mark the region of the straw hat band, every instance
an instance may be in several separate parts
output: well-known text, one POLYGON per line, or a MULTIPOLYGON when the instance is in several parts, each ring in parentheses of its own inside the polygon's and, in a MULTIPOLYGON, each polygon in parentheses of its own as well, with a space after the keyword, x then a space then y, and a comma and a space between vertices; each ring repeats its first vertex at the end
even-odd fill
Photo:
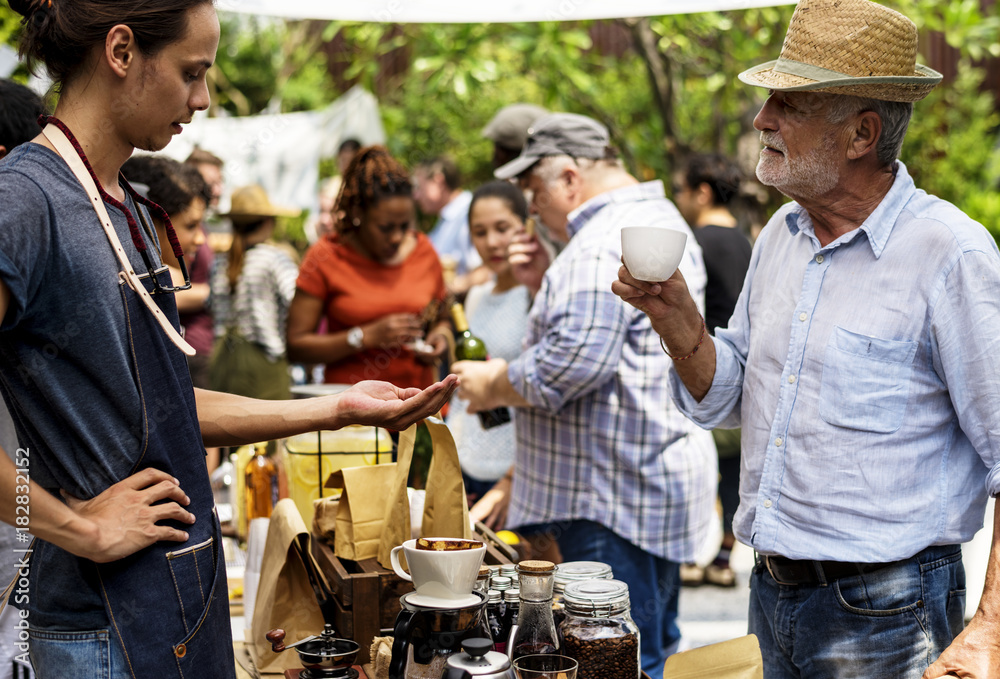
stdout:
POLYGON ((838 84, 926 84, 928 78, 939 74, 928 68, 916 65, 916 72, 913 76, 892 75, 859 77, 850 75, 833 70, 780 57, 773 63, 772 72, 795 76, 825 83, 829 85, 838 84))

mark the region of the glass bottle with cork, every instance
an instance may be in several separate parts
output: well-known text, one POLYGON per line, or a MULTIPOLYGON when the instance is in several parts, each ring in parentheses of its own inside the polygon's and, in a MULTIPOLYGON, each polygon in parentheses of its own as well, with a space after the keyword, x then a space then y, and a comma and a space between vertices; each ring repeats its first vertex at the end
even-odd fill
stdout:
POLYGON ((476 582, 473 587, 473 591, 482 593, 484 595, 488 595, 490 587, 491 570, 488 566, 484 565, 480 567, 476 582))
MULTIPOLYGON (((472 334, 467 321, 463 305, 456 302, 451 308, 451 314, 455 329, 455 356, 457 360, 488 361, 488 354, 484 341, 472 334)), ((494 409, 477 413, 481 424, 485 430, 511 422, 511 415, 509 409, 505 407, 500 407, 494 409)))
POLYGON ((557 653, 561 646, 553 618, 552 603, 555 565, 550 561, 530 560, 520 562, 517 566, 519 582, 519 609, 516 625, 511 635, 511 658, 515 659, 525 655, 536 654, 557 653))

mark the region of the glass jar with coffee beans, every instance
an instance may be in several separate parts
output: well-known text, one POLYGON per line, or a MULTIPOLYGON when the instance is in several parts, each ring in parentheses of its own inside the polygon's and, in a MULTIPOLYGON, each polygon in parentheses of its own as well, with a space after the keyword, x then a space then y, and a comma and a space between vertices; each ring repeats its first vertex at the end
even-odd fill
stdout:
POLYGON ((565 616, 558 629, 563 653, 575 659, 579 665, 577 679, 637 679, 640 675, 640 643, 638 627, 631 618, 627 583, 616 580, 587 580, 567 583, 563 598, 565 616))

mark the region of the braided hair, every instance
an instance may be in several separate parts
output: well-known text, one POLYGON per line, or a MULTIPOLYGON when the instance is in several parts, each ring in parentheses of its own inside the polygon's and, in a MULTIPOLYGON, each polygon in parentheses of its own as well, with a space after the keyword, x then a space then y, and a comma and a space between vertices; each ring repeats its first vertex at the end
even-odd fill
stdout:
POLYGON ((412 185, 409 175, 400 163, 392 157, 384 146, 376 145, 362 148, 353 159, 345 172, 343 183, 336 204, 336 214, 341 215, 336 228, 341 234, 355 230, 359 227, 367 211, 386 198, 397 197, 412 197, 412 185))

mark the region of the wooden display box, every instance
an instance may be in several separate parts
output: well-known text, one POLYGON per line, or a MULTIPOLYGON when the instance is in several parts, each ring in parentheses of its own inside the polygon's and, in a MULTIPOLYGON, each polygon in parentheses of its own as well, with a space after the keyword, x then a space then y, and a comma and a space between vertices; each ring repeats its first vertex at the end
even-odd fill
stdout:
MULTIPOLYGON (((333 548, 314 534, 311 542, 313 553, 330 586, 332 601, 326 612, 327 622, 332 625, 339 636, 356 641, 361 646, 356 663, 363 664, 370 662, 370 644, 375 637, 392 633, 396 617, 401 609, 399 597, 414 590, 412 583, 397 576, 393 571, 383 568, 375 558, 358 561, 343 560, 334 555, 333 548)), ((490 531, 480 524, 472 538, 482 540, 486 545, 485 565, 511 564, 516 553, 504 544, 490 531)))

